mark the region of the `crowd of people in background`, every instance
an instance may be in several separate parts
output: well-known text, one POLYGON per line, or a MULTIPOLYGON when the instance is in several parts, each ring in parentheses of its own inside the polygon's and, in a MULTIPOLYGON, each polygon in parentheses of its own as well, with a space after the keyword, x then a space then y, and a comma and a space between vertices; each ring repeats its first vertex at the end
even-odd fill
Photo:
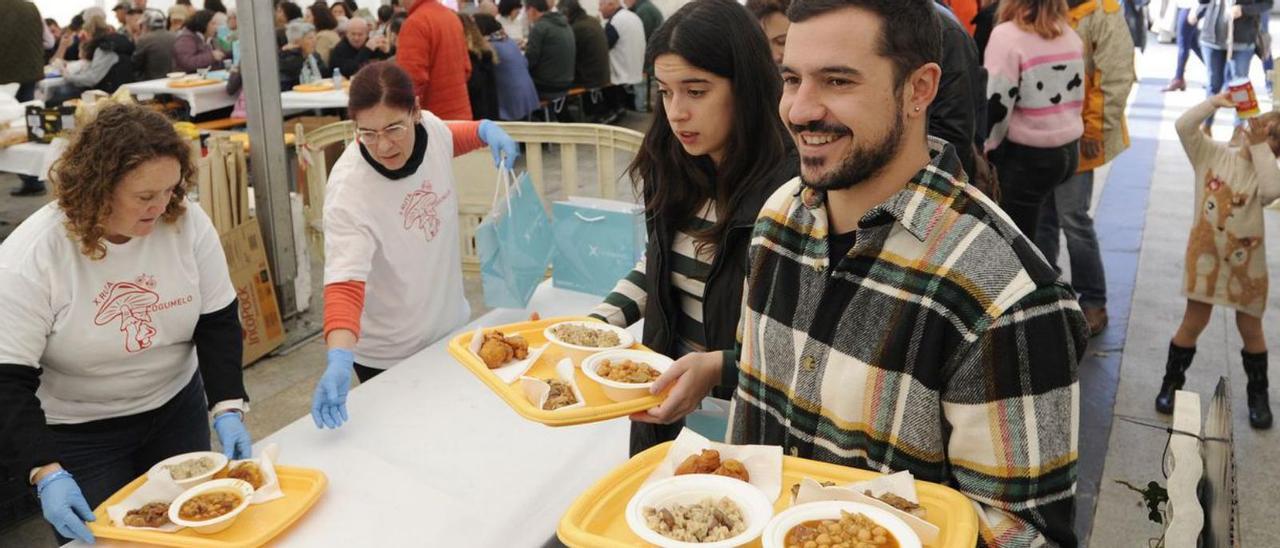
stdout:
MULTIPOLYGON (((273 0, 281 89, 311 83, 339 74, 347 79, 369 62, 394 59, 415 79, 425 104, 446 118, 524 120, 540 112, 543 119, 613 123, 628 109, 647 109, 648 90, 643 63, 646 40, 663 21, 663 13, 649 0, 606 0, 600 4, 600 16, 591 15, 575 1, 535 0, 481 0, 455 12, 437 1, 395 1, 370 11, 348 1, 317 0, 307 6, 291 0, 273 0), (582 95, 581 111, 567 115, 565 97, 582 95)), ((148 7, 146 0, 123 0, 109 11, 87 8, 64 25, 50 18, 29 29, 12 29, 22 36, 32 36, 40 42, 24 62, 32 67, 49 66, 63 77, 63 83, 45 93, 46 104, 59 104, 93 89, 111 93, 125 83, 163 78, 173 72, 193 73, 205 70, 229 70, 227 93, 240 93, 240 40, 237 13, 219 0, 207 0, 199 10, 185 0, 164 11, 148 7)), ((26 70, 18 99, 30 100, 44 71, 26 70)))

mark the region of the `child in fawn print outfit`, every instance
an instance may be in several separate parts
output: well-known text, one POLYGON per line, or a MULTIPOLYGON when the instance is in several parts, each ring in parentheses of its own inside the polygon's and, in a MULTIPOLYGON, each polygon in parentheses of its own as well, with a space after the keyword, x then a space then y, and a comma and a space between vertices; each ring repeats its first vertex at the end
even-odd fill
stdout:
POLYGON ((1183 294, 1188 299, 1182 322, 1170 344, 1166 371, 1155 406, 1160 413, 1172 413, 1173 393, 1182 387, 1194 354, 1196 341, 1208 322, 1214 304, 1236 309, 1236 324, 1244 343, 1242 357, 1248 380, 1247 390, 1250 424, 1257 429, 1269 428, 1272 420, 1267 391, 1267 354, 1261 321, 1267 298, 1267 274, 1263 240, 1264 233, 1263 206, 1280 197, 1280 171, 1276 157, 1280 152, 1280 113, 1270 112, 1250 120, 1246 126, 1239 126, 1234 140, 1243 146, 1223 145, 1210 140, 1198 128, 1216 109, 1234 106, 1225 93, 1212 97, 1183 114, 1176 123, 1177 132, 1195 171, 1195 214, 1186 252, 1183 294))

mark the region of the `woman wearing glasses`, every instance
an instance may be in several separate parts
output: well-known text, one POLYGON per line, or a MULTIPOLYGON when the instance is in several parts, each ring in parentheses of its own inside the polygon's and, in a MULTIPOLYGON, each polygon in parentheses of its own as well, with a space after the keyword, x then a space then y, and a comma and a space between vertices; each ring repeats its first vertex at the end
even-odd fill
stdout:
POLYGON ((487 145, 492 149, 496 164, 503 153, 508 169, 520 153, 517 144, 493 121, 444 122, 418 106, 410 76, 392 62, 376 62, 365 67, 352 78, 349 93, 349 117, 356 124, 357 138, 336 162, 328 179, 324 209, 325 258, 324 331, 328 349, 327 368, 314 392, 312 414, 317 427, 337 428, 348 419, 345 403, 353 370, 362 383, 463 325, 470 315, 463 288, 458 221, 458 202, 451 165, 452 158, 487 145))

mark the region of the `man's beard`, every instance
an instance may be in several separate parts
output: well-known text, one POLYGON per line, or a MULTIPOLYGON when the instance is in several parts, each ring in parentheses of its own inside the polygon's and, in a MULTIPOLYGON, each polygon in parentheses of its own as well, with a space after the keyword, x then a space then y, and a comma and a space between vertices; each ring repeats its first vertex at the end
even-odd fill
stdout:
MULTIPOLYGON (((902 108, 900 104, 895 112, 893 126, 883 139, 868 146, 857 146, 848 157, 844 158, 836 169, 825 176, 815 180, 810 180, 801 173, 801 181, 805 186, 822 191, 836 191, 850 188, 878 175, 896 156, 901 148, 905 125, 902 118, 902 108)), ((792 125, 792 130, 798 142, 800 132, 804 131, 854 136, 850 128, 818 121, 802 126, 792 125)), ((801 156, 801 164, 812 165, 809 159, 801 156)))

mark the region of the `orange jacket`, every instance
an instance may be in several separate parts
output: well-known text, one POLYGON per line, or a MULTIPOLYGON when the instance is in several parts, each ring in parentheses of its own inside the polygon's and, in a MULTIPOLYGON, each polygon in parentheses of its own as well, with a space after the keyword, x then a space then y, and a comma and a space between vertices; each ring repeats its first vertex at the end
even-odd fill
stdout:
POLYGON ((978 0, 946 0, 946 3, 953 13, 971 36, 974 34, 975 28, 973 21, 979 9, 979 4, 978 0))
POLYGON ((410 9, 398 39, 396 60, 412 79, 421 106, 444 120, 471 120, 472 116, 467 84, 472 69, 464 38, 462 26, 457 14, 435 0, 418 0, 410 9))

